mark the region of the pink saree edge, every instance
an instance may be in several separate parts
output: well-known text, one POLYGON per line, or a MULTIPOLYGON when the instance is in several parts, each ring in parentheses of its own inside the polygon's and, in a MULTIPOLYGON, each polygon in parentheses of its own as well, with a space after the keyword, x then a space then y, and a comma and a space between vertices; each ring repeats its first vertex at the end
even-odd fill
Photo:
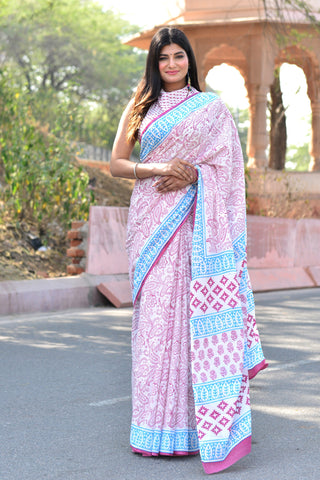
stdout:
POLYGON ((132 452, 142 454, 142 456, 150 457, 151 456, 183 456, 198 455, 199 453, 199 451, 191 452, 178 451, 174 451, 172 454, 168 453, 164 453, 160 452, 159 453, 149 452, 143 450, 137 449, 136 448, 131 446, 132 452))
POLYGON ((251 369, 249 371, 249 378, 250 380, 254 378, 260 371, 266 369, 268 366, 268 364, 265 359, 257 365, 251 369))
POLYGON ((220 462, 202 462, 203 467, 206 474, 216 473, 225 469, 231 466, 242 458, 247 455, 251 452, 251 436, 250 436, 240 442, 229 454, 226 459, 220 462))

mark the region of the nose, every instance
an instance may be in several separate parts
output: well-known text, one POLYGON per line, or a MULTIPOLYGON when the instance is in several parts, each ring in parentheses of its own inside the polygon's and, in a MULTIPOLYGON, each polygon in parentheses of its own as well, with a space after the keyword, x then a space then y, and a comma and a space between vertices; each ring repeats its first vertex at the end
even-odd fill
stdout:
POLYGON ((169 65, 170 67, 175 65, 175 60, 173 56, 169 56, 169 65))

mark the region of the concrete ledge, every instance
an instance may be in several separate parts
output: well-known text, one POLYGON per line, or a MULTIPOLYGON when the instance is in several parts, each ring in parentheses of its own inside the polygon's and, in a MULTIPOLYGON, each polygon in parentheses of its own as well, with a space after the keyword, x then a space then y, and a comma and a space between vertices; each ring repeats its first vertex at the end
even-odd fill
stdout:
MULTIPOLYGON (((128 261, 125 248, 126 228, 128 209, 115 207, 91 207, 90 214, 87 273, 77 276, 49 279, 0 282, 0 315, 6 315, 53 311, 64 309, 79 308, 105 304, 106 298, 117 307, 131 305, 131 297, 128 279, 128 261)), ((248 268, 254 292, 320 286, 320 220, 312 219, 291 220, 289 219, 248 216, 248 268)))
POLYGON ((68 309, 102 305, 107 304, 104 296, 97 290, 97 286, 103 282, 114 282, 128 280, 128 275, 90 275, 85 273, 75 277, 65 277, 49 279, 14 281, 0 282, 0 315, 9 315, 39 312, 47 312, 68 309))
POLYGON ((320 266, 311 266, 306 269, 307 272, 314 282, 316 286, 320 286, 320 266))
POLYGON ((281 290, 282 289, 293 289, 314 287, 318 285, 308 273, 307 270, 300 267, 293 267, 291 268, 281 268, 249 269, 249 274, 254 292, 281 290))
POLYGON ((132 299, 131 288, 129 280, 124 280, 122 281, 109 281, 99 284, 97 287, 101 294, 105 296, 116 308, 127 307, 132 307, 132 299))

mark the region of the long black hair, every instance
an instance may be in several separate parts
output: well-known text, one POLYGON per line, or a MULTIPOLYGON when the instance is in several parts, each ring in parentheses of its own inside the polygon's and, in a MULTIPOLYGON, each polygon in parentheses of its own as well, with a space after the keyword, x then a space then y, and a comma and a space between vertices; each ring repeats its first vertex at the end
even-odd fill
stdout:
MULTIPOLYGON (((197 90, 201 91, 199 84, 195 56, 189 41, 183 31, 173 27, 163 27, 152 38, 146 62, 146 67, 144 75, 138 86, 134 99, 134 105, 130 116, 127 135, 129 141, 137 139, 138 130, 143 119, 151 105, 158 99, 162 86, 162 82, 159 70, 159 58, 163 47, 172 44, 177 44, 185 51, 188 57, 188 71, 191 85, 197 90)), ((187 75, 186 77, 186 85, 187 83, 187 75)))

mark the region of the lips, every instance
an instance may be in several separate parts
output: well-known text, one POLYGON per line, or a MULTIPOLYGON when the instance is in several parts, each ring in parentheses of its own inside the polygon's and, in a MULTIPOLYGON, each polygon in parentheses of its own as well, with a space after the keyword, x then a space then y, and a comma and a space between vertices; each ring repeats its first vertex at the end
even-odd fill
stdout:
POLYGON ((166 74, 171 75, 175 75, 180 72, 178 71, 167 71, 166 74))

